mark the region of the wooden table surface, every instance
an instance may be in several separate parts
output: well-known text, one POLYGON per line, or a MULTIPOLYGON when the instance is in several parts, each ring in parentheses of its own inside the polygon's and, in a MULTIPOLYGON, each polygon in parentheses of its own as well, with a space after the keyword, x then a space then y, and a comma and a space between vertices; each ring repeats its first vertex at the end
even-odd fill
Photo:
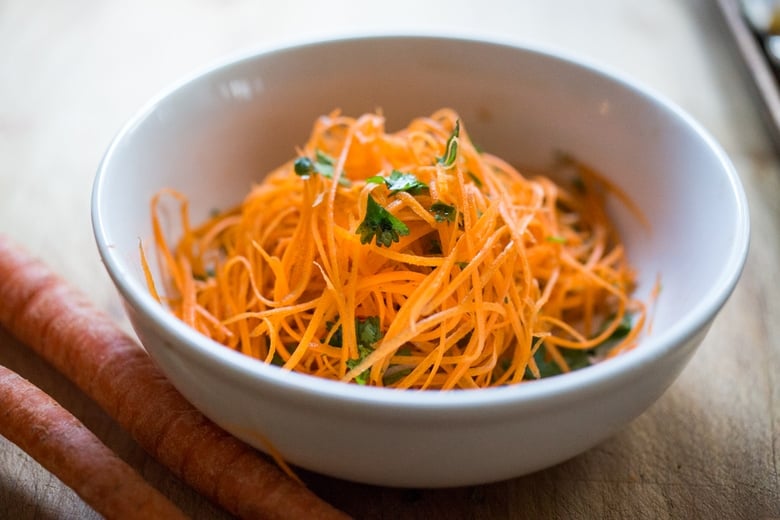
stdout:
MULTIPOLYGON (((140 105, 171 82, 227 54, 278 41, 346 33, 396 30, 477 31, 547 46, 602 64, 658 91, 690 113, 719 141, 736 165, 746 189, 753 221, 750 257, 738 287, 681 377, 653 407, 612 439, 568 462, 530 476, 483 486, 442 490, 399 490, 357 485, 303 472, 304 481, 321 496, 359 518, 780 518, 780 247, 780 160, 764 126, 756 98, 714 1, 640 0, 469 1, 459 0, 372 2, 348 1, 257 2, 237 0, 112 1, 0 0, 0 229, 46 261, 127 327, 117 296, 99 261, 90 226, 90 193, 94 172, 111 138, 140 105)), ((0 362, 36 383, 70 410, 143 476, 194 518, 223 518, 227 516, 184 485, 142 451, 115 423, 70 383, 0 329, 0 362)), ((0 436, 0 518, 92 518, 97 516, 73 492, 0 436)))

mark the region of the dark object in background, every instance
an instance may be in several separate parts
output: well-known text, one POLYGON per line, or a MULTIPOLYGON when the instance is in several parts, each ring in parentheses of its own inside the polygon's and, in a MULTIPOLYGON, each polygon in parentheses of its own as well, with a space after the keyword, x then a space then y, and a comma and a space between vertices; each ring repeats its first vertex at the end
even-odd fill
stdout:
POLYGON ((766 51, 775 46, 780 50, 780 35, 773 34, 776 30, 780 34, 780 15, 773 16, 769 7, 771 0, 718 0, 717 2, 726 24, 731 33, 756 90, 756 94, 763 104, 761 112, 776 147, 780 152, 780 56, 772 59, 766 51), (761 7, 756 11, 756 5, 760 2, 767 5, 765 12, 761 7))

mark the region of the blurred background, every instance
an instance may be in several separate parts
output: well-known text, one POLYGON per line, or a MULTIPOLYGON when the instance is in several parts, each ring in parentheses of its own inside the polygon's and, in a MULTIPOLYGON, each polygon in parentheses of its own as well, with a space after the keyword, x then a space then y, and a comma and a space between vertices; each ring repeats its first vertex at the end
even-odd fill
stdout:
MULTIPOLYGON (((766 109, 722 9, 733 3, 710 0, 512 0, 276 1, 221 0, 119 1, 0 0, 0 232, 11 236, 89 294, 126 327, 119 301, 98 259, 90 225, 90 193, 94 173, 111 139, 140 107, 169 85, 227 56, 288 43, 341 35, 401 32, 477 35, 548 48, 604 67, 648 87, 682 107, 719 141, 741 174, 751 207, 753 246, 743 279, 688 369, 662 400, 614 439, 561 466, 512 481, 465 489, 433 491, 389 490, 341 482, 306 474, 307 483, 322 496, 360 518, 780 518, 780 324, 780 300, 775 289, 780 273, 780 162, 764 116, 766 109)), ((189 490, 143 453, 117 426, 73 387, 0 331, 0 363, 27 376, 61 401, 147 478, 195 518, 218 518, 223 514, 189 490)), ((0 518, 91 518, 95 514, 60 483, 0 437, 0 518)))

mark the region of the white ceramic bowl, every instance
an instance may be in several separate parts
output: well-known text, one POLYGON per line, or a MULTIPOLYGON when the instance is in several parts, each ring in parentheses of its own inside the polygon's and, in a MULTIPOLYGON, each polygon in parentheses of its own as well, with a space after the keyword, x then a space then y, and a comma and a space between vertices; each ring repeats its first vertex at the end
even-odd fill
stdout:
POLYGON ((380 485, 434 487, 482 483, 522 475, 568 459, 606 439, 648 408, 681 372, 739 278, 748 248, 748 210, 738 176, 724 153, 702 128, 676 107, 644 89, 613 74, 547 51, 476 39, 406 36, 346 38, 263 51, 228 60, 176 85, 142 109, 115 138, 98 169, 93 196, 93 228, 104 263, 121 294, 138 336, 165 374, 192 403, 221 426, 262 450, 266 438, 293 464, 336 477, 380 485), (181 324, 148 295, 139 262, 138 239, 150 240, 149 199, 162 187, 172 187, 189 195, 196 220, 215 207, 227 207, 241 200, 252 183, 273 167, 294 156, 296 146, 304 142, 316 117, 338 107, 351 116, 381 107, 391 130, 445 105, 457 109, 475 140, 492 152, 518 164, 545 167, 556 150, 566 151, 596 167, 630 195, 653 224, 649 233, 617 205, 612 208, 626 239, 628 252, 639 273, 639 294, 647 296, 658 275, 664 285, 654 314, 653 331, 635 350, 609 361, 566 375, 517 386, 473 391, 399 391, 349 385, 282 371, 226 349, 181 324))

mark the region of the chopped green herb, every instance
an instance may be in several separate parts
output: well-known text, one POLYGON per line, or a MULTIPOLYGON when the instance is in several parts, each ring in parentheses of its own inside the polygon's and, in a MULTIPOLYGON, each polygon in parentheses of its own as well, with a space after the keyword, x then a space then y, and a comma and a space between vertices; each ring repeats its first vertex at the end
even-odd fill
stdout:
MULTIPOLYGON (((383 335, 380 328, 379 316, 373 316, 362 319, 355 318, 355 329, 358 346, 358 358, 349 359, 346 363, 347 367, 351 370, 357 366, 374 350, 373 345, 381 339, 383 335)), ((368 381, 370 370, 366 370, 354 378, 357 384, 365 385, 368 381)))
POLYGON ((466 348, 471 340, 471 339, 473 335, 473 331, 469 331, 457 341, 457 345, 461 348, 466 348))
POLYGON ((439 159, 439 163, 446 168, 452 167, 456 160, 458 152, 458 140, 460 127, 459 120, 456 120, 454 128, 452 133, 448 139, 446 145, 445 155, 439 159))
POLYGON ((363 245, 369 243, 374 239, 378 247, 390 247, 393 242, 398 242, 401 236, 409 235, 409 228, 399 219, 376 202, 369 193, 367 203, 366 216, 355 232, 360 235, 360 240, 363 245))
POLYGON ((631 316, 628 314, 624 314, 622 318, 617 327, 606 341, 608 342, 620 339, 626 336, 632 329, 633 325, 631 316))
MULTIPOLYGON (((379 316, 372 316, 364 318, 355 318, 354 322, 358 353, 358 357, 347 360, 346 364, 349 370, 355 367, 373 351, 373 345, 381 339, 383 335, 380 326, 379 316)), ((341 348, 343 345, 343 330, 340 324, 330 337, 328 345, 341 348)), ((354 379, 359 384, 366 384, 370 371, 366 370, 354 379)), ((329 333, 332 330, 336 322, 326 321, 326 327, 329 333)))
POLYGON ((566 241, 565 237, 560 236, 556 235, 550 235, 546 237, 546 241, 552 243, 564 244, 567 242, 566 241))
POLYGON ((294 170, 297 176, 308 176, 315 172, 314 165, 311 160, 305 156, 301 156, 296 159, 294 163, 294 170))
POLYGON ((271 364, 277 366, 283 366, 285 362, 283 358, 280 356, 278 352, 274 352, 274 353, 271 360, 271 364))
POLYGON ((375 184, 383 184, 385 183, 385 179, 383 176, 379 175, 375 175, 366 179, 366 183, 375 184))
POLYGON ((214 267, 207 267, 203 273, 193 274, 194 278, 199 281, 205 281, 210 278, 216 277, 216 272, 214 267))
POLYGON ((429 241, 428 254, 435 255, 440 255, 443 253, 442 246, 440 240, 434 238, 429 241))
POLYGON ((383 335, 380 328, 379 316, 372 316, 363 319, 357 318, 355 319, 356 334, 358 345, 368 348, 381 339, 383 335))
POLYGON ((322 151, 318 149, 315 152, 315 162, 314 166, 318 173, 319 173, 326 177, 331 178, 333 177, 335 160, 329 155, 322 151))
MULTIPOLYGON (((349 371, 353 369, 360 364, 360 363, 370 352, 370 350, 364 349, 359 348, 360 356, 356 359, 350 359, 346 361, 346 365, 349 371)), ((368 379, 370 375, 370 370, 366 370, 354 377, 355 382, 360 385, 365 385, 368 383, 368 379)))
POLYGON ((483 184, 480 178, 476 176, 473 172, 469 171, 468 174, 469 176, 477 187, 482 188, 483 184))
MULTIPOLYGON (((560 348, 559 351, 569 366, 571 370, 577 370, 591 365, 590 356, 590 352, 586 350, 560 348)), ((543 348, 539 348, 534 355, 534 359, 539 370, 540 374, 540 378, 544 378, 562 374, 560 367, 551 359, 547 360, 543 348)), ((526 368, 525 379, 535 379, 529 368, 526 368)))
POLYGON ((456 263, 456 264, 461 270, 464 269, 468 266, 469 262, 463 261, 454 262, 456 263))
POLYGON ((400 380, 404 377, 408 375, 412 372, 412 368, 402 368, 395 366, 390 366, 387 371, 382 377, 383 385, 388 386, 400 380))
POLYGON ((437 222, 455 222, 457 214, 457 210, 455 207, 439 201, 435 201, 432 205, 430 210, 434 217, 437 222))
POLYGON ((404 173, 398 170, 393 170, 389 176, 384 180, 389 190, 393 193, 404 191, 414 195, 418 194, 425 189, 427 189, 427 185, 418 179, 414 174, 408 173, 404 173))
MULTIPOLYGON (((315 160, 313 161, 308 157, 304 156, 298 157, 294 163, 294 170, 297 175, 304 177, 308 177, 316 172, 327 178, 333 178, 335 160, 327 154, 319 150, 315 150, 315 160)), ((342 175, 339 180, 339 184, 343 186, 348 186, 352 183, 346 177, 342 175)))
MULTIPOLYGON (((371 348, 373 344, 380 340, 383 335, 380 328, 379 316, 372 316, 364 318, 355 318, 355 331, 358 347, 371 348)), ((342 347, 343 341, 343 332, 340 324, 329 339, 328 344, 335 347, 342 347)), ((325 326, 329 332, 336 323, 328 320, 325 326)))
MULTIPOLYGON (((335 347, 341 347, 343 343, 343 333, 340 325, 334 332, 329 339, 328 344, 335 347)), ((326 327, 329 332, 332 329, 336 322, 326 321, 326 327)))
MULTIPOLYGON (((604 342, 592 349, 585 350, 561 348, 559 350, 569 366, 571 370, 575 370, 586 367, 591 365, 591 356, 599 356, 599 350, 626 336, 631 330, 633 326, 631 316, 627 314, 624 315, 616 329, 613 332, 604 342)), ((557 364, 552 360, 547 360, 542 347, 533 355, 542 378, 558 375, 562 373, 557 364)), ((526 369, 525 379, 533 379, 530 369, 526 369)))

